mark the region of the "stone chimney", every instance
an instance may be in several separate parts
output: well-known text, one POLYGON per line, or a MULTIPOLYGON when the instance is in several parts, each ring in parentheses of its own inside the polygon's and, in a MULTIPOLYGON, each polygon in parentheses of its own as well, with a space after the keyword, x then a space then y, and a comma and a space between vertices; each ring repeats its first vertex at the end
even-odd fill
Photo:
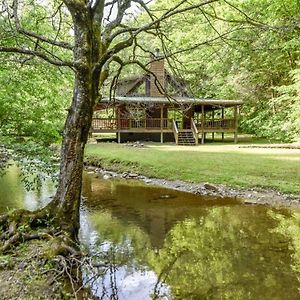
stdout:
POLYGON ((151 57, 150 67, 150 71, 154 74, 155 74, 156 78, 159 83, 155 83, 155 78, 151 73, 150 76, 150 96, 160 96, 164 95, 158 90, 157 85, 160 87, 161 86, 164 90, 165 86, 165 75, 164 60, 163 56, 160 56, 159 49, 155 49, 155 55, 151 57))

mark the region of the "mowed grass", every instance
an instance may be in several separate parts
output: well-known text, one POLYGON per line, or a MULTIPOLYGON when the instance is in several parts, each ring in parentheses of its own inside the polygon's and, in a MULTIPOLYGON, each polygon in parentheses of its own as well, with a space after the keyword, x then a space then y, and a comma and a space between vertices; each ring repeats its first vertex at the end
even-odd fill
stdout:
POLYGON ((109 143, 103 143, 99 144, 88 144, 86 150, 86 159, 91 163, 98 164, 107 169, 118 171, 131 171, 151 177, 199 183, 205 182, 245 188, 255 187, 259 187, 276 189, 282 192, 294 193, 300 195, 300 150, 290 149, 241 148, 238 145, 217 143, 213 144, 193 146, 177 146, 173 144, 158 144, 152 143, 146 144, 144 148, 139 148, 129 147, 123 144, 109 143))

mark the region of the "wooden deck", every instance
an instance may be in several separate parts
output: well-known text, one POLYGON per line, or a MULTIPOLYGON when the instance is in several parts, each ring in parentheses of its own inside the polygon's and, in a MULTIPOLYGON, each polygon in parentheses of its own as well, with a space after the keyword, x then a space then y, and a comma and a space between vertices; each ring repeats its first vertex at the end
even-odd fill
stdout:
POLYGON ((159 132, 162 130, 165 132, 172 132, 172 119, 158 119, 160 118, 154 119, 120 119, 98 118, 93 118, 92 125, 92 132, 96 133, 118 132, 159 132))
POLYGON ((161 133, 161 142, 163 142, 163 133, 173 133, 176 144, 180 144, 180 140, 185 136, 190 140, 194 139, 194 144, 198 144, 200 138, 203 145, 207 134, 212 134, 214 139, 214 133, 222 133, 222 139, 224 139, 224 133, 233 133, 235 142, 237 142, 237 123, 235 119, 222 119, 206 120, 202 121, 191 119, 190 124, 185 124, 184 128, 181 121, 176 121, 173 119, 162 118, 130 119, 104 118, 93 118, 91 133, 116 133, 118 137, 118 141, 120 142, 120 134, 125 133, 161 133))
MULTIPOLYGON (((96 133, 115 132, 159 132, 162 130, 165 132, 173 132, 173 119, 159 119, 161 118, 153 119, 125 119, 103 118, 93 118, 92 125, 92 132, 96 133)), ((236 130, 235 123, 235 119, 220 119, 218 120, 207 120, 203 123, 203 127, 201 122, 193 121, 199 133, 203 130, 205 132, 233 132, 236 130)), ((176 122, 178 129, 183 129, 180 122, 176 122)), ((191 125, 189 127, 185 129, 191 129, 191 125)))

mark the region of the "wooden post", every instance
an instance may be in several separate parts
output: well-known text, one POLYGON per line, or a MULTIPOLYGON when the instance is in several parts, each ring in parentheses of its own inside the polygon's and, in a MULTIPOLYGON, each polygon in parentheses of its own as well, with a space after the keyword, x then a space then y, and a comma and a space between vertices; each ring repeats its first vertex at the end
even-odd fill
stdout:
POLYGON ((121 141, 120 130, 121 128, 120 129, 121 125, 120 116, 121 113, 120 108, 118 105, 117 112, 117 135, 118 143, 122 142, 121 141))
POLYGON ((161 112, 160 116, 161 120, 160 121, 161 133, 160 140, 162 144, 163 142, 163 105, 161 105, 161 112))
MULTIPOLYGON (((224 107, 222 107, 221 118, 222 120, 221 123, 223 127, 224 119, 224 107)), ((224 132, 222 132, 222 141, 224 141, 224 132)))
MULTIPOLYGON (((215 113, 213 109, 212 112, 212 117, 213 127, 215 127, 214 120, 215 113)), ((212 141, 214 142, 215 133, 213 131, 212 134, 212 141)))
POLYGON ((204 144, 205 139, 204 136, 204 124, 205 120, 204 113, 204 106, 202 103, 201 108, 201 134, 202 132, 201 139, 201 144, 204 144))
POLYGON ((235 124, 234 139, 234 143, 237 143, 238 141, 238 116, 239 114, 238 107, 236 104, 234 107, 234 120, 235 124))

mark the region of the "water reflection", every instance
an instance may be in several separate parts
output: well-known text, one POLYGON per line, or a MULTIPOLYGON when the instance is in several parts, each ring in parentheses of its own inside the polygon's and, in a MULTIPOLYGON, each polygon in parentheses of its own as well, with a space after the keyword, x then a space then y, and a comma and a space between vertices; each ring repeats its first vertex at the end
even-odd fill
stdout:
MULTIPOLYGON (((209 198, 203 199, 193 195, 138 185, 115 181, 100 181, 92 175, 85 179, 84 194, 87 198, 85 204, 89 211, 88 218, 96 234, 90 237, 92 245, 106 255, 108 262, 109 252, 113 251, 113 260, 118 266, 115 276, 118 295, 116 299, 149 299, 153 298, 172 299, 299 299, 299 290, 298 269, 295 269, 295 252, 300 250, 292 247, 290 233, 282 232, 280 222, 281 218, 293 222, 295 233, 299 228, 299 222, 296 226, 292 220, 300 219, 298 212, 292 213, 288 210, 271 208, 263 206, 244 206, 234 199, 217 200, 209 198), (134 280, 140 291, 136 294, 134 290, 122 283, 134 280), (154 271, 156 282, 150 280, 154 271), (142 298, 138 296, 141 291, 146 291, 142 298), (167 193, 172 197, 160 197, 167 193)), ((108 299, 113 294, 106 294, 108 299)))
MULTIPOLYGON (((93 255, 91 262, 83 271, 84 281, 100 299, 275 299, 299 299, 300 261, 300 213, 294 210, 278 209, 261 206, 244 206, 234 199, 225 199, 201 198, 197 196, 153 187, 149 187, 137 182, 100 180, 94 175, 85 174, 84 179, 83 194, 84 198, 81 215, 81 241, 93 255)), ((45 185, 40 193, 29 193, 25 192, 17 176, 18 170, 13 167, 7 175, 0 182, 0 211, 15 207, 25 207, 33 209, 48 201, 53 192, 53 187, 45 185)))
POLYGON ((8 168, 4 174, 4 175, 0 177, 0 212, 4 212, 13 209, 25 208, 30 210, 34 210, 45 205, 52 199, 50 198, 54 193, 54 185, 50 180, 44 183, 40 190, 26 191, 20 177, 20 171, 16 165, 12 164, 8 168))

